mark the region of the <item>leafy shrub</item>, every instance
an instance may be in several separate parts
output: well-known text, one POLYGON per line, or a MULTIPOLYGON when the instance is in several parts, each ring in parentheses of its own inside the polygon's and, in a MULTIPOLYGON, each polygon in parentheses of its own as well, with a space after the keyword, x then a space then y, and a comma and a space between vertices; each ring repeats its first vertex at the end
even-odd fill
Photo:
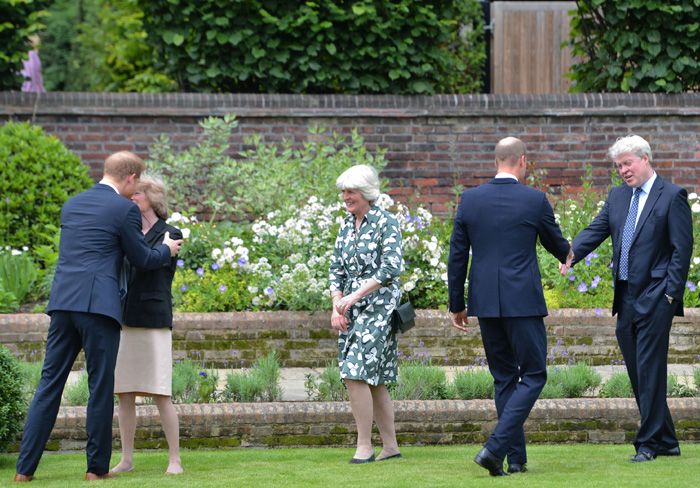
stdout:
POLYGON ((319 375, 309 373, 305 375, 304 387, 308 398, 313 401, 344 401, 348 399, 348 395, 347 390, 342 380, 337 364, 329 363, 319 375))
POLYGON ((20 303, 14 294, 0 287, 0 313, 10 313, 15 311, 19 309, 20 303))
POLYGON ((176 363, 173 368, 172 377, 172 398, 175 403, 210 403, 216 400, 216 389, 218 381, 218 375, 215 371, 211 371, 201 368, 199 364, 189 359, 185 359, 176 363))
POLYGON ((188 312, 243 311, 249 309, 252 299, 252 295, 247 286, 245 278, 238 269, 227 266, 220 267, 214 262, 206 268, 200 267, 195 270, 182 268, 176 274, 173 283, 173 302, 178 311, 188 312))
POLYGON ((479 91, 485 55, 481 6, 477 0, 459 0, 455 2, 417 0, 335 2, 330 0, 311 2, 262 1, 228 2, 225 9, 215 0, 193 0, 174 2, 166 0, 138 0, 144 11, 144 26, 148 34, 148 42, 155 47, 163 70, 179 82, 180 91, 222 92, 325 93, 435 93, 479 91))
POLYGON ((453 393, 451 397, 465 400, 478 399, 490 399, 494 398, 494 384, 492 376, 487 369, 477 369, 471 368, 459 372, 455 375, 452 386, 453 393))
POLYGON ((171 206, 189 214, 197 212, 206 216, 213 221, 218 216, 239 218, 243 216, 261 217, 272 211, 292 209, 312 196, 328 202, 339 199, 334 180, 346 169, 355 164, 370 164, 380 171, 386 164, 383 149, 372 155, 366 148, 364 140, 354 131, 348 140, 337 134, 327 134, 323 129, 315 128, 309 129, 309 140, 299 148, 293 146, 291 141, 283 141, 279 146, 263 142, 261 136, 252 136, 245 141, 254 148, 241 152, 239 161, 228 157, 229 139, 238 122, 232 114, 222 118, 210 117, 200 122, 203 133, 200 142, 177 154, 168 137, 163 135, 150 149, 148 165, 150 170, 163 176, 168 187, 178 191, 170 191, 171 206))
POLYGON ((266 356, 258 359, 251 369, 245 372, 231 373, 227 375, 226 385, 222 396, 225 400, 237 402, 253 402, 257 401, 270 402, 281 400, 282 391, 279 385, 279 364, 276 352, 272 352, 266 356))
POLYGON ((412 400, 433 400, 444 399, 448 397, 448 386, 445 372, 443 368, 426 363, 415 361, 406 361, 399 368, 398 380, 396 384, 390 386, 390 391, 394 399, 401 400, 411 399, 412 400))
POLYGON ((17 360, 8 349, 0 345, 0 450, 2 450, 10 443, 14 441, 16 435, 21 429, 26 406, 23 399, 21 376, 17 360))
POLYGON ((700 10, 695 0, 684 0, 673 2, 658 0, 579 0, 571 22, 571 44, 574 56, 582 60, 572 66, 571 76, 575 82, 574 89, 581 92, 680 92, 699 89, 700 85, 700 46, 700 10))
POLYGON ((696 395, 696 389, 689 385, 685 383, 680 382, 678 378, 675 374, 669 374, 667 377, 667 395, 670 397, 692 397, 696 395))
POLYGON ((624 372, 615 372, 603 385, 600 392, 600 396, 604 398, 627 398, 634 397, 634 395, 628 375, 624 372))
POLYGON ((694 384, 696 391, 697 394, 700 395, 700 368, 694 368, 693 371, 693 376, 694 384))
POLYGON ((89 391, 88 376, 87 372, 82 370, 76 382, 66 385, 63 396, 64 402, 66 405, 73 406, 84 406, 88 404, 89 396, 89 391))
POLYGON ((23 78, 20 74, 23 60, 27 59, 28 52, 31 48, 29 37, 34 34, 43 26, 41 22, 45 14, 43 10, 48 2, 44 0, 31 0, 15 1, 1 0, 0 5, 0 48, 0 91, 17 90, 22 86, 23 78))
POLYGON ((586 393, 591 392, 601 384, 601 377, 592 367, 587 364, 579 362, 573 365, 565 366, 549 367, 547 382, 540 397, 543 398, 578 398, 583 397, 586 393))
POLYGON ((41 379, 42 367, 43 366, 42 362, 32 362, 20 361, 18 364, 22 383, 23 397, 27 404, 31 401, 41 379))
POLYGON ((23 303, 30 291, 38 275, 36 268, 32 260, 29 256, 22 252, 13 250, 12 252, 0 251, 0 290, 11 293, 15 298, 18 303, 23 303))
POLYGON ((33 247, 37 245, 50 243, 55 234, 55 226, 59 223, 61 206, 71 196, 91 186, 93 182, 88 175, 88 168, 55 137, 46 135, 40 127, 24 123, 9 122, 0 127, 0 193, 3 197, 0 201, 0 245, 19 248, 23 246, 33 247))

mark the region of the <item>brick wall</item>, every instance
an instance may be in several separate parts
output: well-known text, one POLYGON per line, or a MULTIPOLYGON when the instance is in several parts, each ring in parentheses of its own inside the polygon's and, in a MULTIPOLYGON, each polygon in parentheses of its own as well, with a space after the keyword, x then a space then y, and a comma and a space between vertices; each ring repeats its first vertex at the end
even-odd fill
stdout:
POLYGON ((633 131, 650 140, 658 173, 691 191, 700 191, 700 94, 693 93, 677 95, 647 94, 505 95, 367 96, 311 95, 48 93, 0 92, 0 120, 32 120, 59 138, 89 166, 93 177, 98 178, 102 162, 109 153, 126 148, 146 157, 149 145, 161 134, 168 134, 177 146, 185 147, 196 140, 199 132, 197 122, 206 116, 235 113, 241 122, 231 138, 233 154, 244 148, 244 136, 259 133, 264 141, 278 142, 285 138, 301 144, 307 137, 307 128, 320 124, 346 135, 356 128, 371 148, 385 147, 389 163, 383 174, 388 179, 392 195, 406 202, 416 196, 438 213, 447 211, 446 202, 454 199, 453 187, 458 184, 472 186, 488 180, 493 174, 493 148, 497 140, 506 135, 517 135, 527 142, 529 159, 548 172, 543 184, 558 192, 562 186, 578 189, 586 164, 592 164, 594 185, 602 189, 608 184, 611 165, 604 153, 617 137, 633 131))
MULTIPOLYGON (((326 446, 353 447, 357 433, 348 402, 281 402, 272 403, 176 405, 180 422, 180 445, 187 448, 210 447, 313 447, 326 446)), ((634 399, 584 399, 538 400, 525 425, 526 436, 529 442, 573 442, 618 443, 631 442, 638 427, 638 410, 634 399)), ((420 445, 484 443, 498 419, 493 400, 443 400, 439 401, 394 401, 397 438, 400 445, 420 445)), ((85 407, 62 407, 47 446, 47 450, 83 450, 86 442, 85 407)), ((700 442, 700 398, 669 398, 668 402, 679 440, 700 442)), ((138 423, 135 448, 165 448, 166 444, 156 406, 137 406, 138 423)), ((114 448, 119 449, 117 417, 113 421, 114 448)), ((375 431, 376 443, 380 439, 375 431)))
MULTIPOLYGON (((337 338, 329 327, 329 312, 243 312, 238 313, 176 313, 174 320, 173 344, 175 360, 188 357, 204 361, 209 368, 233 368, 250 366, 258 358, 272 351, 277 351, 283 367, 323 367, 337 356, 337 338)), ((615 322, 609 311, 556 309, 545 319, 550 343, 550 352, 557 360, 565 362, 570 358, 585 360, 597 365, 607 365, 622 358, 615 337, 615 322)), ((470 365, 484 353, 475 318, 470 334, 459 333, 449 325, 445 311, 419 310, 417 314, 417 326, 408 333, 399 337, 399 347, 404 356, 426 355, 439 364, 470 365)), ((23 359, 30 360, 44 352, 49 317, 41 314, 0 315, 0 341, 23 359)), ((700 309, 686 309, 684 317, 676 317, 671 330, 669 356, 669 363, 696 364, 700 355, 700 309)))

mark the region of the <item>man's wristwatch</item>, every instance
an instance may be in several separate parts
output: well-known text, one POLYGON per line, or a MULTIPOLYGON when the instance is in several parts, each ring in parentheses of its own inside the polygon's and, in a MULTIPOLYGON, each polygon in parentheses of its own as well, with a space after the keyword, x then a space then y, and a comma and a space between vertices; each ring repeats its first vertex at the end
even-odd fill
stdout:
POLYGON ((671 296, 667 294, 664 294, 669 304, 673 304, 674 302, 674 298, 671 296))

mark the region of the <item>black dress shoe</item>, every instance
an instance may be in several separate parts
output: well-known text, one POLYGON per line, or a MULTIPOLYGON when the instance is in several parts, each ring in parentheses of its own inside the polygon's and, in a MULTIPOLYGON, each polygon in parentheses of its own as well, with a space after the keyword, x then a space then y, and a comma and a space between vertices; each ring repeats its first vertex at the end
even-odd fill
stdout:
POLYGON ((364 459, 358 458, 354 458, 354 457, 348 462, 351 464, 363 464, 373 462, 375 461, 375 456, 373 453, 369 458, 364 459))
POLYGON ((659 449, 656 454, 658 456, 680 456, 681 454, 679 446, 669 449, 659 449))
POLYGON ((630 460, 630 462, 641 463, 639 462, 644 462, 653 461, 655 458, 654 454, 648 451, 647 451, 642 450, 637 452, 637 454, 633 456, 630 460))
POLYGON ((508 473, 504 472, 502 467, 503 461, 499 459, 485 447, 474 457, 474 462, 488 471, 491 476, 508 476, 508 473))
POLYGON ((376 459, 377 462, 385 461, 387 460, 394 459, 398 459, 402 457, 401 453, 397 453, 392 455, 391 455, 381 458, 376 459))
POLYGON ((507 472, 512 474, 517 473, 524 473, 528 470, 525 464, 517 464, 513 463, 515 464, 509 464, 509 466, 507 472))

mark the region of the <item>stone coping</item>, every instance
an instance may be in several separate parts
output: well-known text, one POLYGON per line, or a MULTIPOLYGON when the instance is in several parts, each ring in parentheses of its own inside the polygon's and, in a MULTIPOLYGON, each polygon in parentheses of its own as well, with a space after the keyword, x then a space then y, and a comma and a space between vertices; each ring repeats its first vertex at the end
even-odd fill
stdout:
POLYGON ((242 117, 405 117, 428 116, 462 117, 475 116, 522 116, 641 115, 645 114, 691 116, 700 115, 700 93, 666 94, 636 93, 523 94, 445 94, 428 96, 374 95, 342 95, 254 94, 238 93, 216 94, 192 93, 90 93, 52 92, 44 93, 0 92, 0 115, 43 115, 47 114, 149 116, 185 117, 219 115, 234 113, 242 117))

